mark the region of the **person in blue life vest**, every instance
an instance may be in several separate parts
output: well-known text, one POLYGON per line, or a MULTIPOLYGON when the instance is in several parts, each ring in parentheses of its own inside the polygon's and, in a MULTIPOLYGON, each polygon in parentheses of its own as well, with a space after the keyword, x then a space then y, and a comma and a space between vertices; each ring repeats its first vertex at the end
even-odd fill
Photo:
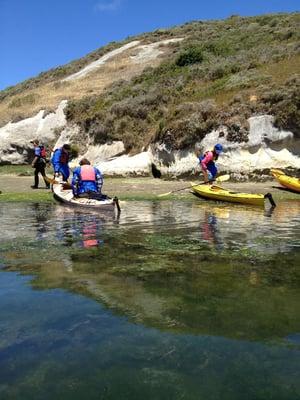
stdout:
POLYGON ((54 176, 57 177, 61 174, 63 178, 63 181, 67 182, 68 179, 70 175, 70 170, 68 165, 70 156, 69 155, 71 150, 71 146, 69 144, 65 144, 60 148, 56 149, 53 154, 51 161, 54 171, 54 176))
POLYGON ((213 150, 205 152, 204 154, 200 154, 199 150, 196 150, 196 154, 199 160, 200 165, 204 176, 204 183, 208 183, 215 180, 217 175, 218 170, 215 164, 215 161, 217 161, 219 156, 222 152, 224 147, 220 144, 216 144, 213 149, 213 150))
POLYGON ((44 146, 40 144, 38 138, 33 140, 29 142, 32 143, 34 147, 34 158, 31 164, 32 168, 34 168, 35 169, 34 174, 34 185, 30 185, 32 189, 38 189, 39 181, 39 174, 41 174, 44 180, 45 184, 48 189, 50 188, 50 184, 46 181, 46 176, 45 172, 46 164, 46 150, 44 146))
POLYGON ((78 168, 77 166, 73 172, 72 187, 73 193, 75 197, 83 197, 97 199, 103 199, 107 196, 101 194, 101 190, 103 185, 103 178, 101 173, 98 168, 91 166, 90 161, 84 157, 80 162, 78 168))

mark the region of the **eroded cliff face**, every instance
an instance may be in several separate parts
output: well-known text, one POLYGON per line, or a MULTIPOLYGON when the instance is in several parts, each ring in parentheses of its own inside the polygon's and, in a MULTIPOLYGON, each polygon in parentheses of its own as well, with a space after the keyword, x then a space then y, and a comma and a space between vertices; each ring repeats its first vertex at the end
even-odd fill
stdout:
MULTIPOLYGON (((222 127, 207 134, 202 141, 196 144, 203 152, 212 148, 217 143, 221 143, 225 151, 218 159, 219 172, 231 172, 238 180, 253 175, 263 175, 269 168, 290 168, 296 170, 300 168, 300 140, 291 132, 278 130, 273 124, 274 118, 270 114, 248 118, 250 129, 247 141, 232 142, 226 127, 222 127)), ((134 156, 124 155, 117 157, 112 156, 116 151, 115 144, 111 145, 111 159, 102 157, 96 151, 94 160, 104 173, 111 175, 120 175, 133 174, 142 175, 150 172, 151 163, 155 163, 163 175, 171 177, 185 176, 199 173, 198 161, 194 152, 194 148, 177 151, 173 151, 167 144, 156 143, 143 152, 134 156)))
POLYGON ((41 143, 48 144, 55 142, 57 137, 58 131, 62 129, 66 126, 66 120, 64 112, 64 109, 67 103, 66 101, 62 101, 59 105, 55 112, 46 114, 44 110, 39 111, 34 117, 24 119, 15 123, 10 122, 2 127, 0 129, 0 165, 7 164, 24 164, 28 162, 30 157, 32 154, 32 145, 30 141, 35 138, 39 139, 41 143))
MULTIPOLYGON (((47 115, 41 110, 36 116, 14 123, 9 123, 0 129, 0 164, 23 164, 28 162, 32 151, 31 139, 37 138, 48 147, 55 148, 60 146, 64 143, 74 143, 79 144, 79 158, 86 157, 94 164, 98 166, 105 175, 137 175, 141 176, 151 174, 151 164, 154 163, 159 169, 163 176, 174 177, 181 177, 200 173, 198 163, 193 148, 177 151, 166 143, 159 143, 151 144, 147 149, 133 156, 126 154, 124 144, 120 141, 102 145, 93 145, 89 138, 84 138, 78 126, 67 124, 63 110, 66 105, 66 101, 62 101, 56 111, 47 115)), ((220 172, 230 172, 237 178, 247 177, 254 174, 261 174, 272 167, 300 169, 300 140, 292 132, 278 130, 273 124, 273 117, 269 115, 252 116, 248 121, 250 129, 246 140, 233 141, 232 137, 225 126, 208 133, 199 143, 195 143, 203 152, 212 148, 217 143, 221 143, 224 147, 224 153, 219 157, 218 164, 220 172)), ((78 159, 72 162, 73 167, 77 164, 78 159)))
POLYGON ((274 167, 300 169, 300 139, 291 132, 277 129, 273 124, 274 120, 273 116, 265 115, 252 117, 248 119, 249 127, 249 134, 246 141, 236 142, 228 140, 228 133, 226 127, 221 128, 206 135, 201 144, 202 149, 212 148, 215 143, 219 142, 224 146, 225 151, 219 159, 218 162, 221 170, 227 171, 233 173, 238 178, 243 176, 248 176, 254 173, 260 175, 266 170, 274 167))

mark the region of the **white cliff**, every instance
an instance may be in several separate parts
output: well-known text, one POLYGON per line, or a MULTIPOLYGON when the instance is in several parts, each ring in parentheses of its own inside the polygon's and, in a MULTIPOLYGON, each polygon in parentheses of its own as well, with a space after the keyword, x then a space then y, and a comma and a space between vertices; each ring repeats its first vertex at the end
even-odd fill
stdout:
MULTIPOLYGON (((233 174, 246 176, 252 173, 275 167, 280 168, 289 168, 300 169, 300 140, 291 132, 279 130, 273 126, 273 117, 268 115, 249 117, 250 130, 247 141, 239 143, 231 141, 225 126, 208 133, 197 145, 204 151, 213 148, 215 143, 221 143, 224 147, 224 151, 218 160, 219 172, 225 171, 233 174)), ((90 138, 86 139, 77 160, 72 161, 72 166, 77 165, 80 158, 85 157, 100 168, 104 174, 112 176, 117 175, 125 176, 132 175, 151 175, 151 164, 154 163, 164 176, 175 177, 199 173, 198 161, 194 153, 194 148, 178 151, 168 148, 163 144, 154 144, 144 151, 132 156, 125 153, 125 148, 122 141, 117 141, 110 144, 98 145, 93 145, 90 138)), ((58 147, 65 143, 71 143, 83 141, 79 127, 75 125, 67 125, 63 110, 66 104, 65 100, 59 106, 55 113, 50 113, 44 117, 44 112, 40 111, 36 116, 14 123, 9 123, 0 129, 0 164, 22 164, 28 161, 28 153, 31 148, 30 140, 37 138, 42 142, 48 143, 57 139, 54 148, 58 147), (58 139, 55 132, 57 127, 62 130, 58 139)))
POLYGON ((289 167, 297 169, 300 168, 300 140, 296 138, 292 132, 285 131, 277 129, 273 124, 274 118, 269 115, 250 117, 248 121, 250 128, 247 142, 238 143, 229 141, 227 138, 228 133, 226 127, 221 128, 206 135, 204 139, 199 143, 203 150, 213 148, 215 143, 221 143, 224 147, 225 151, 219 159, 218 163, 220 170, 222 170, 238 174, 248 174, 255 171, 273 168, 285 168, 289 167), (225 134, 219 137, 221 131, 225 134))
MULTIPOLYGON (((214 144, 219 143, 223 145, 225 150, 219 158, 218 163, 220 172, 225 171, 234 173, 238 178, 239 174, 247 175, 259 171, 276 167, 279 168, 285 168, 290 167, 296 169, 300 169, 300 143, 299 139, 295 138, 292 132, 282 131, 273 126, 273 117, 268 115, 263 115, 249 118, 250 131, 248 137, 248 141, 240 143, 229 141, 227 137, 228 133, 226 127, 222 127, 207 134, 203 140, 198 144, 204 151, 213 148, 214 144)), ((147 175, 151 170, 151 163, 154 162, 163 175, 174 176, 182 176, 199 172, 198 162, 193 149, 180 151, 171 151, 160 145, 157 145, 147 151, 134 156, 123 155, 112 160, 102 160, 96 163, 102 171, 109 175, 126 175, 130 174, 143 175, 147 175)))
POLYGON ((25 164, 28 160, 28 153, 32 147, 31 140, 35 138, 39 139, 41 143, 48 143, 55 140, 56 136, 55 132, 56 128, 63 128, 66 124, 66 118, 63 110, 67 103, 66 101, 62 101, 55 112, 45 115, 44 109, 33 117, 25 119, 15 123, 10 122, 4 126, 0 128, 0 164, 25 164))

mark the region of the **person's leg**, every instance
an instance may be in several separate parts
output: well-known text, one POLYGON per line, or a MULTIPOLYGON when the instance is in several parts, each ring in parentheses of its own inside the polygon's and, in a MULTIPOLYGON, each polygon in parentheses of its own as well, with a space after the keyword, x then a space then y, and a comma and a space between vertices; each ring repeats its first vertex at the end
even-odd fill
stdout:
POLYGON ((70 173, 69 167, 66 165, 62 165, 60 168, 59 172, 62 174, 63 178, 64 181, 67 182, 69 177, 70 173))
POLYGON ((50 183, 46 181, 48 180, 46 180, 45 167, 43 166, 40 167, 40 172, 43 177, 46 187, 46 188, 50 188, 50 183))
POLYGON ((33 184, 32 188, 38 188, 39 180, 39 179, 38 175, 39 171, 38 167, 36 167, 34 173, 34 186, 33 184))
POLYGON ((81 193, 76 196, 76 197, 81 198, 87 198, 88 200, 89 196, 89 193, 83 192, 85 193, 81 193))
POLYGON ((216 165, 214 163, 210 163, 208 167, 209 175, 209 181, 211 181, 215 180, 218 171, 216 165))
POLYGON ((95 192, 89 192, 89 197, 90 199, 101 200, 105 200, 107 199, 107 195, 101 194, 103 193, 95 192))

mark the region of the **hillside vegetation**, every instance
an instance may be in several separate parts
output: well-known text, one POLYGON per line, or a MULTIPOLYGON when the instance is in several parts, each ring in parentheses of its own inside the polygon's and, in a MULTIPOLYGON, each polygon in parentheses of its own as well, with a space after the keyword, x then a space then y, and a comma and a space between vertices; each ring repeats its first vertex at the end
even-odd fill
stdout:
POLYGON ((128 151, 139 151, 150 143, 167 141, 176 149, 188 147, 200 140, 212 129, 225 124, 230 131, 229 138, 233 141, 247 141, 248 133, 247 117, 264 113, 274 114, 277 127, 290 130, 300 137, 300 30, 300 13, 242 17, 235 16, 219 21, 197 21, 169 29, 164 29, 142 35, 120 43, 113 43, 92 53, 85 58, 47 72, 0 93, 0 120, 5 121, 4 115, 21 117, 40 106, 48 99, 46 106, 53 107, 63 96, 69 100, 66 112, 67 119, 80 125, 83 132, 88 133, 95 143, 105 143, 115 140, 123 140, 128 151), (148 44, 170 38, 183 38, 183 40, 169 45, 163 56, 151 64, 131 66, 120 57, 113 69, 109 64, 99 72, 74 83, 62 82, 61 79, 77 71, 106 52, 136 39, 148 44), (100 77, 102 83, 98 85, 100 77))

